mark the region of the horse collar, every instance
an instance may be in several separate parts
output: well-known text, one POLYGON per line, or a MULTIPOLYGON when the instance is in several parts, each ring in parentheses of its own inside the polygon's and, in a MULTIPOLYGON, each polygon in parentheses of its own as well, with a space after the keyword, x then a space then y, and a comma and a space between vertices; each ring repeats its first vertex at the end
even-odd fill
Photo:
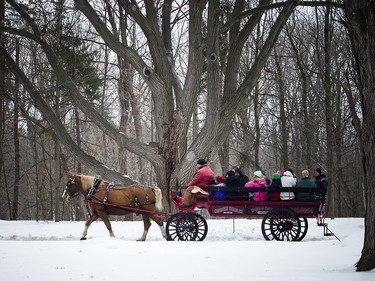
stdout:
POLYGON ((98 187, 102 181, 102 179, 100 175, 97 175, 94 180, 93 184, 88 190, 88 192, 86 196, 87 199, 91 199, 96 192, 98 191, 98 187))

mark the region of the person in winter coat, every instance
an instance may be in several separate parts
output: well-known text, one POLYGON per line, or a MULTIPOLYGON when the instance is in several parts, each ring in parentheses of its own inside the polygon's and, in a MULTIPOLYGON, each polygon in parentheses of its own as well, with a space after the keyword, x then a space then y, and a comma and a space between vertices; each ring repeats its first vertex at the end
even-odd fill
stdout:
POLYGON ((239 167, 235 167, 237 168, 234 168, 235 175, 237 176, 240 183, 240 186, 244 186, 249 180, 249 177, 246 175, 244 175, 239 167))
POLYGON ((227 172, 225 177, 224 178, 224 182, 225 186, 229 187, 233 186, 234 187, 240 186, 242 185, 240 180, 239 179, 238 175, 233 171, 235 170, 231 170, 227 172))
POLYGON ((189 183, 184 195, 183 203, 182 203, 178 205, 182 208, 190 208, 192 205, 193 197, 193 193, 200 192, 204 194, 209 194, 203 188, 202 190, 202 186, 211 186, 213 180, 215 176, 214 173, 208 165, 205 159, 199 159, 197 162, 198 167, 193 178, 189 183))
POLYGON ((328 183, 328 181, 326 175, 322 174, 322 172, 320 168, 317 168, 314 172, 315 179, 315 183, 317 187, 318 187, 320 191, 318 191, 320 192, 315 194, 315 200, 324 202, 326 198, 328 183))
MULTIPOLYGON (((285 171, 283 176, 281 178, 282 187, 295 187, 297 179, 294 177, 291 171, 287 170, 288 171, 285 171)), ((290 192, 289 191, 285 192, 281 192, 280 195, 280 199, 283 200, 292 200, 296 197, 295 196, 294 192, 290 192)))
POLYGON ((279 201, 280 199, 280 189, 282 185, 281 182, 281 175, 278 173, 273 173, 271 183, 268 188, 269 197, 271 201, 279 201))
MULTIPOLYGON (((248 176, 247 176, 243 174, 240 168, 236 167, 228 172, 224 182, 227 187, 234 187, 245 186, 245 185, 249 180, 248 176)), ((234 200, 243 199, 247 200, 247 195, 245 196, 246 198, 238 191, 228 191, 227 194, 230 199, 234 200)))
MULTIPOLYGON (((302 173, 302 179, 301 177, 298 181, 297 179, 296 187, 316 187, 315 181, 309 177, 309 173, 308 170, 303 170, 302 173)), ((296 200, 299 201, 314 201, 314 198, 310 192, 296 192, 296 200)))
MULTIPOLYGON (((254 173, 252 179, 245 184, 245 187, 252 188, 256 189, 254 188, 266 187, 267 185, 266 181, 263 177, 263 175, 262 171, 257 171, 255 172, 254 173)), ((254 192, 253 193, 253 200, 256 201, 265 201, 267 198, 267 192, 263 192, 258 191, 254 192)))

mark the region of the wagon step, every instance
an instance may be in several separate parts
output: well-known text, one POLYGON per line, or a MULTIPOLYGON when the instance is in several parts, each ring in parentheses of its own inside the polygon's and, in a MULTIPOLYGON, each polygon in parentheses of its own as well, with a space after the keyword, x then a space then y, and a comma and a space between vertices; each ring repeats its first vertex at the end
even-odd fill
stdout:
POLYGON ((318 226, 323 226, 324 228, 324 236, 333 236, 338 240, 341 242, 341 241, 328 227, 328 223, 319 223, 318 226))

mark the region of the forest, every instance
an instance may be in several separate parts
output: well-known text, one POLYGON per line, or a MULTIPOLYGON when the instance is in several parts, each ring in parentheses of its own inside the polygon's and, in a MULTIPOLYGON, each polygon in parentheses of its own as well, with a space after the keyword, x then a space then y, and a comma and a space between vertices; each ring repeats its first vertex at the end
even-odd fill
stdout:
POLYGON ((57 1, 49 3, 40 0, 18 5, 15 1, 7 1, 5 8, 5 49, 17 71, 5 69, 1 105, 1 196, 8 200, 2 200, 0 214, 2 219, 18 219, 65 220, 71 218, 77 206, 66 206, 64 210, 60 198, 69 171, 92 175, 100 174, 111 181, 122 181, 122 175, 145 184, 157 184, 164 189, 178 184, 184 186, 190 178, 197 159, 207 157, 217 176, 234 167, 240 167, 247 176, 260 169, 270 175, 280 169, 292 168, 298 178, 305 168, 312 174, 315 168, 320 168, 328 175, 332 216, 364 216, 363 182, 359 142, 352 118, 353 110, 356 118, 361 118, 357 85, 349 39, 343 20, 342 9, 326 6, 307 7, 298 5, 288 16, 282 14, 286 8, 272 7, 272 1, 260 1, 259 5, 270 5, 257 13, 257 3, 222 1, 210 17, 210 9, 202 6, 200 18, 191 18, 188 1, 171 1, 166 12, 167 2, 137 4, 137 14, 133 13, 124 1, 97 1, 90 11, 87 1, 57 1), (98 33, 86 13, 94 13, 107 30, 98 33), (197 51, 192 49, 191 37, 203 35, 197 51), (202 28, 197 35, 187 28, 195 20, 202 28), (154 28, 161 28, 161 37, 156 38, 153 46, 147 37, 156 36, 154 28), (270 38, 276 27, 280 28, 278 38, 270 38), (257 61, 267 48, 268 53, 263 62, 257 61), (282 27, 277 26, 281 16, 287 17, 282 27), (205 58, 217 61, 214 66, 209 66, 205 58), (150 76, 153 71, 160 76, 153 81, 150 76), (38 107, 41 102, 45 103, 46 112, 38 107), (156 152, 161 159, 150 160, 156 152), (102 169, 117 171, 117 176, 102 169), (157 26, 148 27, 148 20, 157 26), (201 145, 208 148, 192 148, 201 145))
POLYGON ((315 168, 321 168, 329 180, 328 196, 330 217, 366 217, 367 232, 374 234, 374 226, 370 227, 370 220, 374 220, 374 102, 374 32, 375 14, 374 1, 315 1, 177 0, 142 1, 130 0, 57 0, 53 1, 31 0, 0 0, 0 197, 0 220, 83 220, 85 215, 82 199, 64 205, 61 198, 67 179, 66 173, 97 175, 114 182, 156 184, 162 189, 166 207, 170 188, 185 187, 194 174, 197 159, 206 158, 216 175, 223 175, 235 166, 250 176, 257 170, 262 170, 269 176, 277 170, 293 169, 297 178, 305 168, 312 175, 315 168))

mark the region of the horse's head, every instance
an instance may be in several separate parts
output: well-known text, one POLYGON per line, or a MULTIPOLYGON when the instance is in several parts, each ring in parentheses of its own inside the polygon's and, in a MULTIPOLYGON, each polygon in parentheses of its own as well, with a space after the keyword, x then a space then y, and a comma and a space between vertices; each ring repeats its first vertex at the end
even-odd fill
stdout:
POLYGON ((77 187, 76 176, 75 176, 70 173, 68 173, 68 181, 67 181, 65 189, 62 195, 62 199, 68 201, 75 197, 79 195, 79 188, 77 187))

